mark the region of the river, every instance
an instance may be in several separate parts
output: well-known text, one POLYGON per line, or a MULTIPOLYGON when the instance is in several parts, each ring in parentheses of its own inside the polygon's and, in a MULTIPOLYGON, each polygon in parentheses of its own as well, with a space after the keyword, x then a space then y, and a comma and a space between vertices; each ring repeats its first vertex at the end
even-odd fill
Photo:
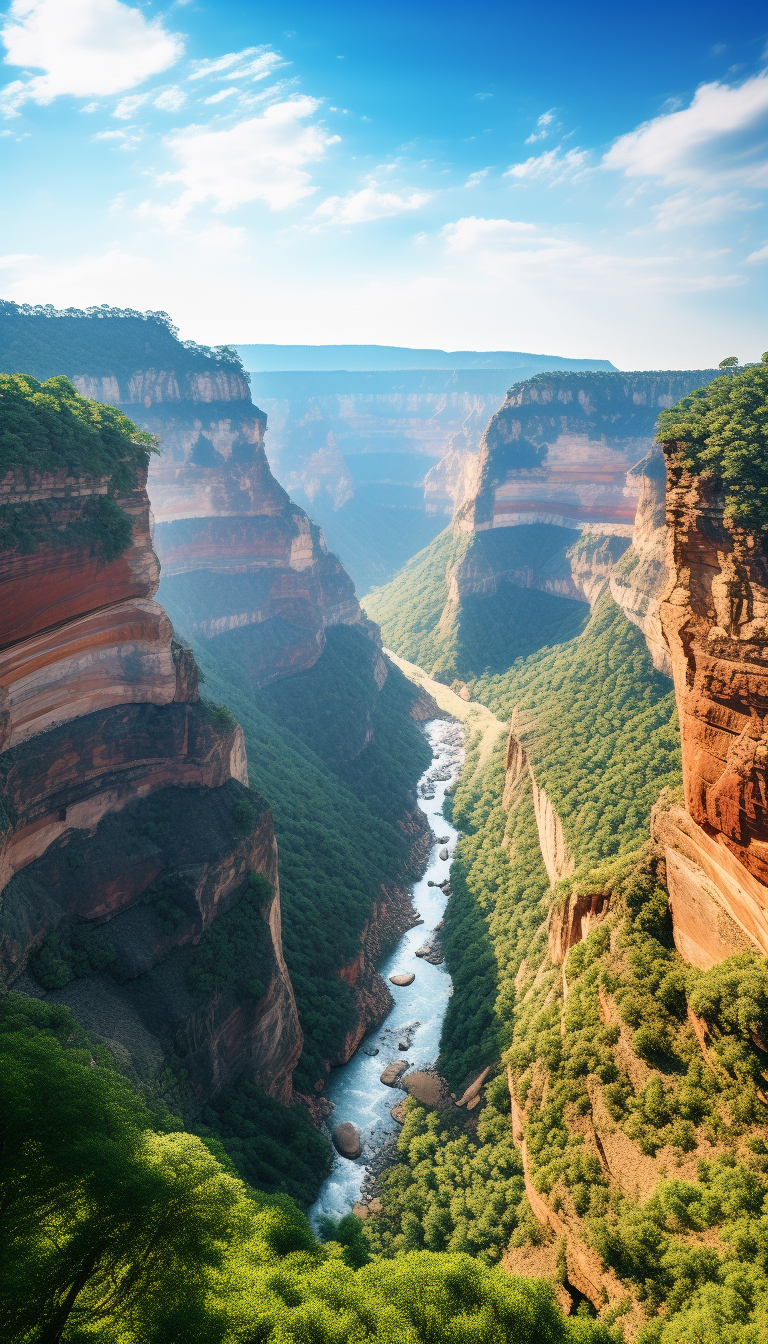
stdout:
POLYGON ((454 720, 431 720, 424 727, 434 758, 418 784, 418 803, 439 840, 448 839, 433 846, 425 874, 412 887, 413 904, 424 923, 407 931, 380 970, 393 996, 395 1004, 381 1026, 366 1038, 348 1063, 334 1070, 325 1094, 335 1107, 328 1121, 331 1127, 349 1121, 359 1129, 363 1146, 362 1156, 354 1162, 335 1155, 332 1169, 308 1215, 316 1226, 321 1217, 339 1218, 350 1212, 360 1195, 367 1168, 389 1138, 400 1130, 389 1109, 405 1097, 404 1091, 380 1083, 380 1073, 390 1061, 407 1059, 413 1067, 421 1069, 437 1060, 442 1024, 453 986, 444 964, 435 966, 415 955, 443 917, 447 899, 437 883, 448 879, 457 833, 442 815, 446 791, 456 781, 464 758, 464 727, 454 720), (400 987, 389 984, 389 975, 411 973, 416 977, 412 986, 400 987), (449 851, 447 861, 438 856, 444 847, 449 851), (446 777, 436 781, 436 773, 446 777))

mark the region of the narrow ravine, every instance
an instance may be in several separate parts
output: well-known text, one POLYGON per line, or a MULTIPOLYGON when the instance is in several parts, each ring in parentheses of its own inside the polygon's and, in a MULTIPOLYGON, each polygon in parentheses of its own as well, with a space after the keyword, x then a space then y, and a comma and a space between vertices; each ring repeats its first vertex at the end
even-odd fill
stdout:
POLYGON ((409 930, 380 969, 396 1002, 381 1027, 365 1039, 351 1060, 334 1071, 326 1093, 335 1108, 329 1120, 330 1127, 351 1121, 359 1130, 364 1150, 355 1162, 335 1155, 333 1168, 309 1214, 315 1224, 323 1217, 340 1218, 351 1211, 372 1168, 380 1163, 382 1150, 401 1129, 389 1111, 406 1097, 403 1090, 380 1083, 380 1075, 389 1062, 407 1060, 413 1068, 423 1069, 437 1060, 442 1024, 453 985, 444 964, 434 965, 417 955, 443 917, 448 897, 437 884, 448 880, 457 834, 442 814, 447 789, 456 781, 464 758, 464 726, 453 719, 429 721, 424 727, 434 758, 419 782, 417 793, 419 806, 425 814, 438 841, 432 848, 426 873, 412 888, 413 902, 422 923, 409 930), (389 976, 414 974, 414 982, 406 988, 390 984, 389 976), (439 858, 447 849, 448 859, 439 858))

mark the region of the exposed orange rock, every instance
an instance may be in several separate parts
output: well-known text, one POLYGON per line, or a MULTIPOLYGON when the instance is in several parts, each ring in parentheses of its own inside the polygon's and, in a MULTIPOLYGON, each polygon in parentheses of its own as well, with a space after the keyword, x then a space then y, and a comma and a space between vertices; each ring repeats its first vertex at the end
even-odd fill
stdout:
POLYGON ((602 889, 591 891, 578 891, 569 893, 563 904, 554 906, 550 909, 548 928, 548 949, 550 960, 557 965, 564 963, 569 948, 584 940, 607 914, 610 897, 609 893, 602 889))
MULTIPOLYGON (((660 619, 671 657, 681 727, 685 804, 694 829, 676 812, 673 821, 684 834, 679 860, 668 863, 672 906, 680 945, 697 964, 710 963, 735 950, 732 935, 722 923, 719 910, 768 955, 768 736, 764 723, 768 705, 768 562, 763 539, 725 518, 723 494, 712 479, 693 475, 680 465, 676 444, 665 445, 668 473, 667 511, 669 584, 660 606, 660 619), (697 915, 694 928, 685 927, 686 888, 692 899, 696 888, 697 915), (692 862, 704 873, 710 888, 693 876, 692 862)), ((667 849, 676 851, 668 822, 663 837, 667 849)))

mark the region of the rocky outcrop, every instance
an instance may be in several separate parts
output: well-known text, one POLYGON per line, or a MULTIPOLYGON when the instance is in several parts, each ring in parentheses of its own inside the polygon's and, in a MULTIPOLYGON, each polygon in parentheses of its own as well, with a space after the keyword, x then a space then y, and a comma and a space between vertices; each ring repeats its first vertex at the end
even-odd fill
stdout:
POLYGON ((404 932, 417 921, 410 895, 392 884, 388 889, 382 887, 382 900, 376 902, 360 936, 360 951, 353 961, 339 970, 339 977, 352 987, 355 1024, 345 1035, 341 1048, 333 1059, 328 1061, 328 1068, 348 1062, 366 1035, 380 1025, 393 1006, 394 999, 376 968, 383 955, 393 947, 404 932))
POLYGON ((504 403, 491 419, 481 444, 478 490, 457 512, 455 524, 463 530, 473 531, 540 521, 567 527, 599 525, 609 530, 633 527, 640 483, 627 478, 629 470, 653 448, 655 424, 660 409, 673 405, 676 400, 715 377, 716 370, 673 373, 587 373, 543 374, 511 387, 504 403))
POLYGON ((715 479, 686 471, 676 444, 666 444, 667 470, 668 584, 659 608, 661 624, 670 655, 681 727, 685 809, 658 810, 653 831, 665 847, 676 942, 682 955, 697 965, 706 966, 750 945, 768 954, 768 741, 764 722, 768 704, 768 561, 763 539, 724 517, 724 498, 715 479))
POLYGON ((507 746, 504 792, 502 802, 506 811, 510 809, 520 786, 526 775, 530 780, 541 854, 550 882, 554 883, 574 873, 575 863, 567 844, 560 819, 545 791, 538 784, 528 754, 522 740, 522 727, 515 707, 512 716, 507 746))
POLYGON ((218 443, 204 435, 163 435, 163 455, 148 481, 155 515, 155 542, 163 567, 162 599, 176 622, 187 634, 237 658, 256 686, 312 666, 322 654, 327 626, 347 624, 368 628, 354 593, 354 586, 338 560, 327 551, 321 530, 291 500, 272 475, 264 451, 265 418, 248 400, 249 417, 242 419, 238 443, 218 443))
POLYGON ((112 560, 82 526, 88 499, 108 493, 106 480, 40 476, 28 469, 1 482, 0 531, 13 527, 19 503, 43 507, 46 527, 23 549, 11 530, 0 558, 0 972, 2 982, 70 1004, 84 1025, 106 1041, 128 1068, 145 1081, 169 1069, 185 1071, 184 1094, 198 1105, 243 1073, 281 1100, 290 1100, 292 1071, 302 1043, 293 994, 282 954, 276 844, 269 809, 248 787, 243 733, 230 715, 199 702, 196 663, 154 596, 160 569, 149 538, 149 501, 141 472, 132 491, 111 497, 131 522, 132 541, 112 560), (250 874, 264 875, 270 896, 258 909, 264 935, 256 936, 251 996, 225 983, 196 991, 188 976, 194 952, 221 916, 234 917, 250 894, 250 874))
POLYGON ((667 504, 669 585, 660 606, 661 623, 670 652, 681 725, 685 803, 693 820, 733 853, 747 870, 762 883, 768 883, 768 794, 766 790, 768 739, 763 722, 768 708, 768 564, 763 539, 725 518, 723 495, 711 478, 692 475, 681 466, 674 445, 666 445, 669 479, 667 504))
POLYGON ((564 964, 569 948, 586 939, 608 911, 610 894, 605 888, 588 891, 572 891, 567 894, 564 901, 553 906, 550 910, 548 924, 548 955, 554 965, 564 964))

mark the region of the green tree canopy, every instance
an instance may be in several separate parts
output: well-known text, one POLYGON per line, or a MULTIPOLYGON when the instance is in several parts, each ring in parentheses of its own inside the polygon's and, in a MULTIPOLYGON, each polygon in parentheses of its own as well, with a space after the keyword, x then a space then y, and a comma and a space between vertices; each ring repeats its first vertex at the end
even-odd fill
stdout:
POLYGON ((750 365, 737 374, 716 379, 707 387, 697 390, 660 415, 657 439, 661 442, 678 444, 684 465, 696 473, 710 473, 725 486, 725 515, 748 527, 768 529, 768 363, 750 365))
POLYGON ((131 489, 135 484, 137 467, 147 468, 151 452, 158 451, 155 437, 141 430, 117 407, 99 404, 80 395, 67 377, 57 376, 42 383, 25 374, 0 374, 0 474, 16 468, 48 473, 64 470, 70 475, 91 475, 108 478, 115 489, 131 489))

